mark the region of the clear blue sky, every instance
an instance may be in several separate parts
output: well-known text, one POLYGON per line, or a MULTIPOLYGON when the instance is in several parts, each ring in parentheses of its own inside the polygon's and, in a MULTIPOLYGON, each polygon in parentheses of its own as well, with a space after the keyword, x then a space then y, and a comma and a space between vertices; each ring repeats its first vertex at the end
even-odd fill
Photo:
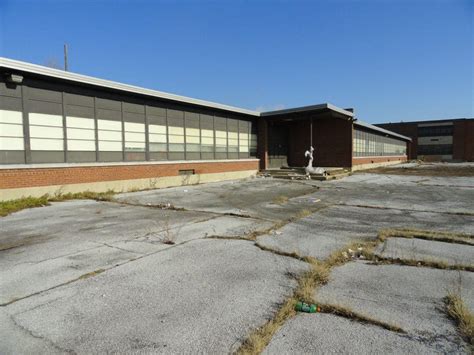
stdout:
POLYGON ((0 0, 0 56, 41 64, 56 62, 62 65, 62 48, 64 41, 70 45, 70 71, 164 91, 252 109, 267 110, 328 102, 343 107, 355 107, 357 118, 374 123, 378 122, 474 116, 474 47, 473 28, 474 0, 418 1, 289 1, 202 1, 24 1, 0 0))

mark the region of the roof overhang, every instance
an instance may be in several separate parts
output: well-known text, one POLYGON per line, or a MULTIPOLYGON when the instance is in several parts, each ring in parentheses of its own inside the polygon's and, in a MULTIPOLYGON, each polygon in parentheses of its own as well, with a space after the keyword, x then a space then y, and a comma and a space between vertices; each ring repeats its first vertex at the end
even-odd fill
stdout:
POLYGON ((397 133, 384 129, 362 121, 356 120, 355 119, 354 124, 354 125, 359 126, 364 128, 382 133, 387 135, 390 136, 402 139, 408 141, 412 142, 412 139, 406 136, 401 135, 397 133))
POLYGON ((307 115, 316 114, 320 114, 329 113, 340 118, 353 119, 354 113, 350 111, 340 108, 329 103, 322 103, 324 104, 313 105, 294 108, 272 111, 262 112, 260 115, 263 117, 279 117, 286 116, 289 120, 296 119, 303 114, 309 114, 307 115))
POLYGON ((255 116, 260 116, 260 112, 236 107, 217 103, 168 93, 139 87, 97 78, 42 66, 25 62, 0 57, 0 68, 5 68, 11 70, 24 72, 51 77, 68 81, 95 86, 142 95, 168 100, 201 106, 244 114, 255 116))

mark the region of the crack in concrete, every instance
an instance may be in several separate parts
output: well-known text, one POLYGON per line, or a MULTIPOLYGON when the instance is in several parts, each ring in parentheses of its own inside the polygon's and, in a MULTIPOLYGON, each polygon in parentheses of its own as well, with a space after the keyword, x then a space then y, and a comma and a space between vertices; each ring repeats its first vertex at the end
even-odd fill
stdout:
POLYGON ((74 350, 61 347, 48 338, 47 337, 36 334, 31 330, 22 325, 15 320, 14 316, 10 315, 9 316, 9 317, 14 325, 16 326, 22 331, 28 335, 36 339, 40 339, 40 340, 44 341, 54 348, 63 353, 73 354, 77 354, 74 350))
POLYGON ((115 249, 130 253, 138 254, 141 255, 145 255, 145 253, 138 252, 115 246, 111 245, 107 243, 96 242, 92 242, 94 243, 105 246, 115 249))
POLYGON ((438 214, 459 215, 474 216, 474 212, 457 212, 447 211, 421 210, 405 208, 386 207, 384 206, 375 206, 356 204, 352 204, 336 203, 333 205, 338 206, 352 207, 367 208, 373 209, 392 210, 403 211, 421 213, 434 213, 438 214))

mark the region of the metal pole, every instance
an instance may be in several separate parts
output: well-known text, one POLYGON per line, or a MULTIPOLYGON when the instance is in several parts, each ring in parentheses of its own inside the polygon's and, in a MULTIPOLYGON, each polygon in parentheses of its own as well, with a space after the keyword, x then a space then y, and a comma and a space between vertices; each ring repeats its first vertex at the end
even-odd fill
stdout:
POLYGON ((311 118, 310 123, 310 147, 313 147, 313 118, 311 118))
POLYGON ((67 71, 68 71, 68 48, 67 44, 64 44, 64 70, 67 71))

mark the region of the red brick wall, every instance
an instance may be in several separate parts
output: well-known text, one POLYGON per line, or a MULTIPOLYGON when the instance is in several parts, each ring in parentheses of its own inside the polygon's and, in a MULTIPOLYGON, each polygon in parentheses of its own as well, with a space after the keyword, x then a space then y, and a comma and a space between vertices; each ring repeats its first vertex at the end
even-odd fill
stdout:
POLYGON ((463 121, 454 121, 453 146, 453 160, 459 160, 474 161, 474 120, 467 120, 463 121))
MULTIPOLYGON (((330 167, 350 167, 352 154, 352 122, 346 120, 334 118, 329 118, 325 119, 317 119, 313 120, 313 145, 315 152, 313 166, 330 167)), ((304 156, 304 152, 310 148, 310 121, 300 121, 298 122, 293 122, 290 126, 289 156, 288 158, 290 166, 307 166, 307 160, 304 156)))
POLYGON ((252 161, 240 161, 208 163, 187 163, 165 164, 124 165, 104 166, 60 167, 51 168, 11 169, 4 169, 0 170, 0 189, 44 186, 73 184, 135 179, 164 177, 171 176, 177 176, 179 170, 190 169, 194 169, 196 174, 216 173, 237 171, 254 170, 258 170, 259 160, 252 161))
POLYGON ((396 161, 406 161, 408 157, 404 156, 392 156, 390 157, 386 156, 384 157, 363 157, 353 158, 352 160, 352 164, 355 165, 378 163, 396 161))
POLYGON ((260 160, 259 169, 263 170, 267 169, 268 165, 268 122, 264 119, 259 119, 257 129, 258 129, 257 136, 257 155, 260 160))

